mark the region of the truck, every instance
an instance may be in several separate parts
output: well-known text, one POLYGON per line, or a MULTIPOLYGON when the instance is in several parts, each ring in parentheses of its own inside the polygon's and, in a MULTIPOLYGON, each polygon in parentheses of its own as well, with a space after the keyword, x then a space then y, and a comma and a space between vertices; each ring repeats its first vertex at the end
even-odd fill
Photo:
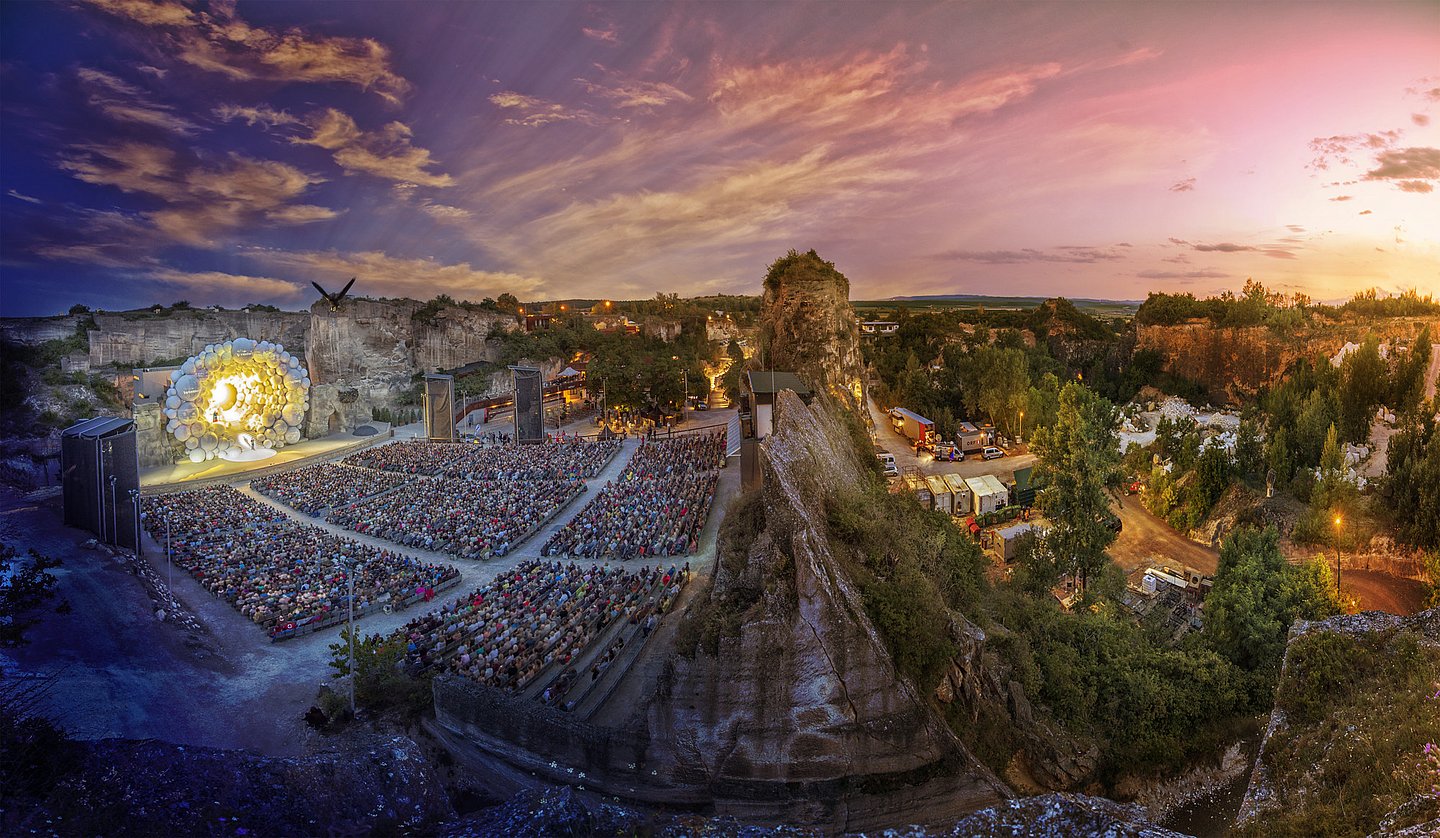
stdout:
POLYGON ((933 422, 926 418, 905 408, 897 407, 891 410, 892 423, 896 430, 916 445, 917 449, 929 450, 937 439, 933 422))

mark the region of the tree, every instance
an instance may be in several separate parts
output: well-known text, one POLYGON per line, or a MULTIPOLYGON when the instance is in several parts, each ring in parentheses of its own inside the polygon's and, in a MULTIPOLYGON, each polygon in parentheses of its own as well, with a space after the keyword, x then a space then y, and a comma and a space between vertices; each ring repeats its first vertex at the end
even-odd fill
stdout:
POLYGON ((1291 622, 1298 617, 1314 619, 1339 613, 1341 607, 1327 567, 1323 562, 1296 568, 1287 563, 1279 545, 1279 532, 1272 526, 1262 530, 1241 526, 1222 545, 1214 586, 1206 600, 1204 636, 1213 649, 1246 671, 1261 674, 1260 683, 1273 688, 1291 622))
POLYGON ((1266 460, 1270 469, 1275 472, 1277 481, 1282 484, 1288 483, 1294 473, 1294 457, 1290 447, 1289 434, 1286 427, 1280 426, 1271 436, 1266 447, 1266 460))
POLYGON ((1409 352, 1396 359, 1388 399, 1389 405, 1398 413, 1408 412, 1417 407, 1424 396, 1424 380, 1430 361, 1432 350, 1432 339, 1428 323, 1422 329, 1409 352))
POLYGON ((1196 466, 1196 482, 1195 487, 1198 502, 1203 511, 1208 512, 1230 486, 1232 468, 1230 457, 1221 445, 1216 444, 1207 447, 1199 457, 1196 466))
POLYGON ((1440 547, 1440 425, 1433 419, 1434 410, 1420 411, 1420 418, 1391 438, 1384 489, 1390 500, 1390 507, 1398 512, 1400 534, 1404 539, 1419 546, 1433 548, 1440 547))
POLYGON ((1235 465, 1237 473, 1246 477, 1259 475, 1265 465, 1264 450, 1255 423, 1249 420, 1243 420, 1237 430, 1235 446, 1235 465))
POLYGON ((69 612, 68 602, 59 598, 55 590, 57 579, 49 570, 59 565, 58 561, 41 555, 33 550, 24 558, 9 544, 0 544, 0 648, 14 648, 28 644, 25 634, 40 620, 39 612, 42 606, 59 599, 53 610, 58 613, 69 612))
POLYGON ((1379 355, 1379 338, 1370 334, 1358 349, 1348 355, 1341 364, 1340 402, 1341 432, 1345 440, 1363 444, 1369 437, 1371 419, 1377 406, 1381 404, 1390 389, 1387 364, 1379 355))
POLYGON ((1055 425, 1035 432, 1031 448, 1039 456, 1040 476, 1047 486, 1038 502, 1053 523, 1042 543, 1064 569, 1077 575, 1082 591, 1087 580, 1109 560, 1105 552, 1117 535, 1107 525, 1112 515, 1107 487, 1114 481, 1120 457, 1116 430, 1120 417, 1114 405, 1084 385, 1074 381, 1062 388, 1055 425))

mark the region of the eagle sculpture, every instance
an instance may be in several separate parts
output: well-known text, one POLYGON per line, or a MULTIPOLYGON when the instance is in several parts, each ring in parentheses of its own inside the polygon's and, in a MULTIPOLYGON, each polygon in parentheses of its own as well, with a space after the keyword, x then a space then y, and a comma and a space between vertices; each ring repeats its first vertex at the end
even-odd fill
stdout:
POLYGON ((312 284, 325 300, 329 301, 331 311, 336 311, 341 303, 356 280, 353 276, 349 281, 338 293, 332 294, 328 292, 316 282, 312 281, 312 284))

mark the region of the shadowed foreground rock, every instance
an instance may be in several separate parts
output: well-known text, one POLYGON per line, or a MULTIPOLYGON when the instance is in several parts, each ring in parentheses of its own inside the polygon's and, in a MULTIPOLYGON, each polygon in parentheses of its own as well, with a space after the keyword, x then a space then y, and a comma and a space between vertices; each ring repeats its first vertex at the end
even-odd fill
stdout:
MULTIPOLYGON (((743 826, 730 817, 648 816, 635 809, 599 801, 566 788, 523 792, 500 806, 446 826, 441 833, 449 838, 475 838, 497 835, 525 838, 568 836, 648 834, 665 838, 685 836, 724 836, 728 838, 783 838, 822 835, 817 829, 743 826)), ((1104 836, 1108 838, 1186 838, 1183 834, 1154 826, 1146 820, 1142 809, 1101 798, 1058 793, 1019 799, 973 813, 950 826, 895 828, 851 835, 881 835, 892 838, 1073 838, 1080 836, 1104 836)))
POLYGON ((406 737, 365 737, 304 758, 267 758, 245 752, 175 745, 156 741, 104 740, 77 743, 77 761, 43 800, 26 807, 4 793, 0 832, 6 834, 118 835, 251 836, 346 835, 432 831, 455 815, 447 796, 416 744, 406 737))

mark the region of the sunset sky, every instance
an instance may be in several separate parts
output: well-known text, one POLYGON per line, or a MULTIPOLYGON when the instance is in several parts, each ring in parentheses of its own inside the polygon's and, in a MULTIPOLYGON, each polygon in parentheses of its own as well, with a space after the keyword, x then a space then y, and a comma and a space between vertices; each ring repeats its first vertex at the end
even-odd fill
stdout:
POLYGON ((111 309, 172 302, 309 306, 312 280, 372 296, 484 298, 508 291, 523 299, 757 292, 767 264, 790 248, 816 249, 852 279, 852 298, 955 293, 1142 299, 1149 289, 1213 293, 1254 279, 1333 300, 1363 289, 1440 291, 1440 3, 630 3, 312 2, 183 4, 174 0, 89 0, 3 3, 0 13, 0 314, 57 314, 77 302, 111 309))

